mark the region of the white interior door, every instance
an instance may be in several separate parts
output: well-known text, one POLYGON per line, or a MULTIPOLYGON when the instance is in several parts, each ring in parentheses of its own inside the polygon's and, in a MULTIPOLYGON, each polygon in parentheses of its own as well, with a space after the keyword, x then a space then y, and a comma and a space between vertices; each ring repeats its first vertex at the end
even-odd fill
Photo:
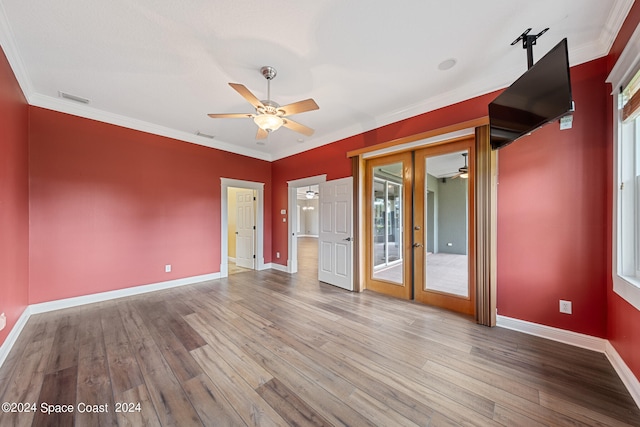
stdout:
POLYGON ((352 224, 353 184, 352 177, 329 181, 320 184, 319 199, 319 251, 318 280, 349 290, 353 290, 353 228, 352 224))
POLYGON ((255 219, 253 190, 239 190, 236 194, 236 266, 253 269, 255 268, 254 247, 255 219))

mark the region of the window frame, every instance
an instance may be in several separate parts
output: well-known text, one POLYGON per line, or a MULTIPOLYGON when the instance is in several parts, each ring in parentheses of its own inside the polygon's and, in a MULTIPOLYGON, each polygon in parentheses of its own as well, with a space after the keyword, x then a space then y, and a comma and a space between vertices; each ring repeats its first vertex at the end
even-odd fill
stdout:
MULTIPOLYGON (((640 68, 640 25, 634 32, 607 79, 607 83, 611 83, 613 88, 612 98, 613 121, 612 192, 613 196, 612 213, 612 279, 614 292, 640 311, 640 278, 627 276, 620 274, 621 260, 619 253, 621 249, 621 241, 618 230, 618 221, 620 217, 621 202, 619 185, 620 179, 620 157, 622 129, 620 125, 621 119, 621 111, 619 107, 620 89, 625 87, 640 68)), ((635 212, 636 216, 636 232, 638 232, 638 217, 640 210, 636 200, 635 212)), ((640 127, 640 121, 636 125, 635 143, 637 148, 639 134, 637 128, 640 127)), ((636 257, 640 255, 637 251, 636 257)))

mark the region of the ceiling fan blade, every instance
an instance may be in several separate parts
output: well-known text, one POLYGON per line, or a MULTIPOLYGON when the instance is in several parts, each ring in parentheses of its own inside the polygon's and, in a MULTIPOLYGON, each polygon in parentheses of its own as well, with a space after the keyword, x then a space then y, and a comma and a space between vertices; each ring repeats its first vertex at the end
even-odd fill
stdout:
POLYGON ((234 89, 242 96, 252 105, 256 108, 264 108, 263 103, 251 92, 247 89, 244 85, 235 83, 228 83, 234 89))
POLYGON ((288 119, 283 119, 283 126, 288 128, 296 132, 301 133, 307 136, 312 136, 314 132, 314 130, 306 126, 291 120, 287 118, 288 119))
POLYGON ((211 118, 252 118, 254 114, 244 113, 232 113, 228 114, 209 114, 207 115, 211 118))
POLYGON ((307 100, 300 101, 283 106, 277 109, 284 111, 284 115, 291 115, 300 113, 319 109, 319 107, 313 99, 305 99, 307 100))
POLYGON ((268 134, 269 133, 265 130, 259 127, 256 135, 256 139, 258 140, 267 138, 268 134))

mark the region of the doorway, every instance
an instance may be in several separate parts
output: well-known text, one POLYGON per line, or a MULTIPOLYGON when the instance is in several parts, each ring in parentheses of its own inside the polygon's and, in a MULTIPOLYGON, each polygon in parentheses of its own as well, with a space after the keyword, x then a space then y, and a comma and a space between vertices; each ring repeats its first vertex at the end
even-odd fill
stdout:
POLYGON ((256 263, 255 251, 256 245, 256 190, 231 187, 228 190, 228 261, 229 274, 233 274, 255 269, 256 263))
POLYGON ((310 277, 317 277, 318 271, 318 247, 319 225, 319 185, 309 185, 308 187, 297 187, 297 205, 295 230, 296 236, 296 249, 297 253, 296 258, 298 271, 297 272, 310 277))
POLYGON ((471 138, 431 146, 422 149, 368 159, 366 165, 366 239, 366 285, 368 289, 405 299, 410 299, 468 314, 475 313, 475 233, 474 184, 475 140, 471 138))
POLYGON ((225 178, 221 178, 220 216, 221 220, 220 247, 220 277, 228 277, 229 271, 229 232, 229 196, 230 188, 236 188, 253 191, 255 198, 255 208, 254 212, 255 218, 255 245, 254 247, 255 259, 254 269, 261 270, 267 269, 264 262, 264 183, 225 178))
MULTIPOLYGON (((319 184, 326 182, 326 175, 319 175, 291 181, 288 181, 288 237, 288 254, 286 272, 295 274, 298 270, 298 237, 305 229, 300 221, 302 215, 298 215, 298 210, 302 210, 303 205, 299 207, 299 198, 306 197, 306 192, 311 188, 316 188, 319 196, 319 184)), ((319 209, 316 210, 314 205, 311 203, 307 206, 313 206, 319 216, 319 209)), ((284 209, 281 214, 287 214, 284 209)))

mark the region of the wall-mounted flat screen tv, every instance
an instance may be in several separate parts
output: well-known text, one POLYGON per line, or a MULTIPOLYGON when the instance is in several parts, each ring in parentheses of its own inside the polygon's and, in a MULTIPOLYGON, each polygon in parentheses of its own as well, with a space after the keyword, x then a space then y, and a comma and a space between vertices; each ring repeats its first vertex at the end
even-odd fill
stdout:
POLYGON ((489 105, 490 133, 491 145, 494 150, 501 148, 547 123, 559 119, 572 109, 572 99, 567 42, 566 37, 552 49, 492 102, 489 105))

